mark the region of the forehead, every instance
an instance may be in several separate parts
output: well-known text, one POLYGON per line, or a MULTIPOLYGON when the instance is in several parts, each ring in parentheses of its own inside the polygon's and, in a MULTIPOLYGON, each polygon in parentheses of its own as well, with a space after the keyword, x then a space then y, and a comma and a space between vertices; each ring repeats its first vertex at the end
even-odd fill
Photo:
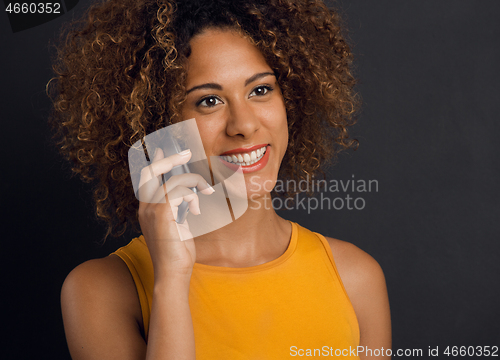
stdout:
POLYGON ((246 39, 236 32, 232 30, 208 29, 203 32, 193 37, 190 42, 191 49, 191 53, 188 59, 188 72, 187 83, 210 81, 224 82, 241 78, 247 78, 258 72, 267 71, 271 70, 260 51, 246 39))

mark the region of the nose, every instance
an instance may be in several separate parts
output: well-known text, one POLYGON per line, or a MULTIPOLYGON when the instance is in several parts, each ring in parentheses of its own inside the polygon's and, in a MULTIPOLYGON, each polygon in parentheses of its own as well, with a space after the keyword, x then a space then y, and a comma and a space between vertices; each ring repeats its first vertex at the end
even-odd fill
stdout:
POLYGON ((243 100, 239 100, 230 104, 226 129, 227 135, 231 137, 238 136, 242 137, 244 139, 249 139, 260 127, 260 121, 258 115, 253 107, 247 102, 243 100))

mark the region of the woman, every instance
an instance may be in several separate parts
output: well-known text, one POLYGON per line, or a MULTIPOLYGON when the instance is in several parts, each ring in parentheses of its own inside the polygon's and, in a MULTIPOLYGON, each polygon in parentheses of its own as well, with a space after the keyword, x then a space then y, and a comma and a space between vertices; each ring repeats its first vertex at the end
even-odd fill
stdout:
MULTIPOLYGON (((278 177, 297 180, 307 179, 340 150, 355 145, 347 133, 356 104, 350 68, 351 53, 341 35, 338 15, 327 9, 321 1, 117 1, 96 5, 90 10, 83 29, 72 33, 60 53, 54 123, 59 135, 62 152, 75 164, 73 169, 86 181, 96 180, 95 198, 98 215, 108 222, 108 234, 122 235, 128 225, 140 224, 142 236, 105 258, 88 261, 74 269, 64 282, 61 299, 66 336, 73 359, 281 359, 293 356, 342 356, 348 358, 370 358, 363 349, 390 349, 390 318, 384 275, 375 260, 353 245, 311 232, 278 216, 269 203, 278 177), (128 172, 127 153, 132 143, 159 129, 195 117, 207 157, 235 155, 236 161, 257 150, 253 164, 241 162, 250 206, 239 219, 220 229, 192 239, 188 228, 176 224, 178 201, 167 203, 136 201, 128 172)), ((198 196, 212 196, 210 185, 198 174, 173 177, 167 184, 147 189, 150 197, 180 198, 188 202, 192 214, 199 214, 198 196), (199 194, 189 190, 197 185, 199 194)), ((159 150, 145 174, 166 175, 173 166, 189 162, 190 152, 167 157, 159 150)))

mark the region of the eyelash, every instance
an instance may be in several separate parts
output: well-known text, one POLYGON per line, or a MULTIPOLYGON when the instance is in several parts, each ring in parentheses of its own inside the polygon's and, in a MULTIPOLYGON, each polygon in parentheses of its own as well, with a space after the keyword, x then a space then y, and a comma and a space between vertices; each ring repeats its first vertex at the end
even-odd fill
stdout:
MULTIPOLYGON (((199 100, 196 104, 196 106, 202 106, 208 108, 214 107, 217 104, 210 106, 206 105, 202 105, 202 103, 209 99, 216 99, 217 101, 221 101, 218 97, 211 95, 209 96, 207 96, 199 100)), ((255 92, 258 89, 264 88, 266 91, 264 94, 260 95, 254 95, 257 96, 263 96, 274 90, 274 88, 272 86, 268 85, 260 85, 253 89, 253 92, 252 90, 251 94, 255 92)))

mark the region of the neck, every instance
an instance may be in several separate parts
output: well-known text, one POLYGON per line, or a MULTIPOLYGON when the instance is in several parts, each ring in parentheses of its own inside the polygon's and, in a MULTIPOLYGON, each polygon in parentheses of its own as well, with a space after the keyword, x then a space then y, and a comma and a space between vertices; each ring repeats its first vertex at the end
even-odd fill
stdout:
POLYGON ((277 215, 271 204, 271 195, 267 194, 260 198, 249 201, 249 206, 246 212, 240 217, 226 226, 210 233, 195 238, 196 250, 196 262, 207 265, 231 267, 247 267, 257 265, 271 261, 283 254, 288 246, 291 235, 291 226, 289 222, 277 215))

